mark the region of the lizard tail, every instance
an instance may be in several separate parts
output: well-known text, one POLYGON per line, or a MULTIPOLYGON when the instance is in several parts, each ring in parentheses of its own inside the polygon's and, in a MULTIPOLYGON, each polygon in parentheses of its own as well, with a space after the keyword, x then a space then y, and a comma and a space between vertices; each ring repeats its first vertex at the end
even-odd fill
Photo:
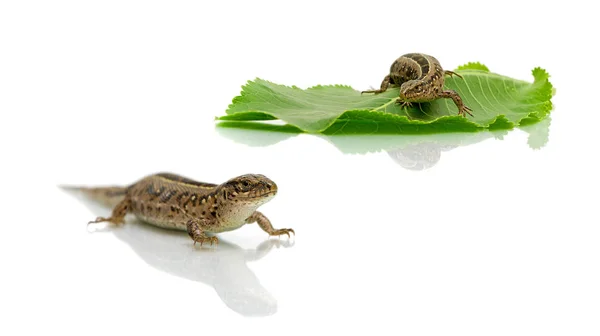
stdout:
POLYGON ((121 186, 93 187, 67 186, 58 186, 62 189, 77 196, 82 196, 93 201, 101 204, 107 207, 115 207, 126 195, 129 188, 121 186))

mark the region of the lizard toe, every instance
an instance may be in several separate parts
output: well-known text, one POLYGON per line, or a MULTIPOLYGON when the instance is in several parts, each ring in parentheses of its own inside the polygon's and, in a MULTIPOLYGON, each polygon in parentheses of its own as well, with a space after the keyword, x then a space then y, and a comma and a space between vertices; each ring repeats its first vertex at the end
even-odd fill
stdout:
POLYGON ((287 235, 289 239, 290 237, 290 232, 295 235, 295 233, 293 229, 289 229, 285 228, 287 229, 280 229, 276 230, 272 233, 270 235, 272 236, 276 236, 287 235))

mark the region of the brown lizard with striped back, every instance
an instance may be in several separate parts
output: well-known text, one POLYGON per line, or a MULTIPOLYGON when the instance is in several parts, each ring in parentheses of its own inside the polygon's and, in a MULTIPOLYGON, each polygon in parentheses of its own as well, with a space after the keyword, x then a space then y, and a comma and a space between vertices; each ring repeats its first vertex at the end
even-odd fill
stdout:
POLYGON ((160 173, 148 176, 126 187, 99 187, 95 188, 75 187, 65 187, 83 192, 92 198, 105 204, 115 206, 109 218, 99 217, 90 223, 110 222, 116 224, 122 224, 126 215, 131 213, 144 222, 160 227, 187 231, 194 243, 218 243, 217 237, 205 235, 207 233, 216 233, 234 230, 248 223, 257 222, 261 229, 273 236, 285 235, 290 236, 290 232, 295 234, 294 229, 274 229, 268 218, 255 209, 273 198, 276 194, 278 189, 275 183, 263 175, 249 174, 233 178, 219 185, 194 181, 185 177, 169 173, 160 173))
POLYGON ((451 98, 458 108, 458 115, 466 116, 467 113, 472 116, 470 108, 465 105, 457 92, 453 90, 443 90, 445 75, 455 75, 462 78, 459 74, 447 70, 443 70, 439 62, 435 57, 419 53, 410 53, 397 58, 390 68, 390 72, 382 81, 380 89, 374 90, 362 91, 362 93, 381 93, 385 91, 392 85, 400 86, 400 92, 397 102, 405 106, 411 106, 412 103, 428 102, 440 98, 451 98))

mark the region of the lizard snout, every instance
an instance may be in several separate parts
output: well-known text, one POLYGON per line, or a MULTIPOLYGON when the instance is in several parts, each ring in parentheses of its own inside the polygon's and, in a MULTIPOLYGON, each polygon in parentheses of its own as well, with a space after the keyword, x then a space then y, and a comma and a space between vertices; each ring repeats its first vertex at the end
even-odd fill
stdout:
POLYGON ((277 186, 274 182, 270 181, 263 181, 262 184, 265 189, 269 191, 277 191, 277 186))

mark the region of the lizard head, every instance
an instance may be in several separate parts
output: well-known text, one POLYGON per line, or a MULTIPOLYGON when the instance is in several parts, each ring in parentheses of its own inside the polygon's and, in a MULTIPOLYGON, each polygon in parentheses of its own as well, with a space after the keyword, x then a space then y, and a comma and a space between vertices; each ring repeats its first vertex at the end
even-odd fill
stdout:
POLYGON ((423 81, 417 80, 409 80, 401 85, 400 90, 399 98, 403 100, 410 100, 414 98, 422 95, 424 91, 424 85, 423 81))
POLYGON ((276 195, 278 189, 276 184, 271 180, 263 175, 257 174, 246 174, 233 178, 221 185, 224 198, 235 202, 250 203, 265 203, 271 199, 276 195))

